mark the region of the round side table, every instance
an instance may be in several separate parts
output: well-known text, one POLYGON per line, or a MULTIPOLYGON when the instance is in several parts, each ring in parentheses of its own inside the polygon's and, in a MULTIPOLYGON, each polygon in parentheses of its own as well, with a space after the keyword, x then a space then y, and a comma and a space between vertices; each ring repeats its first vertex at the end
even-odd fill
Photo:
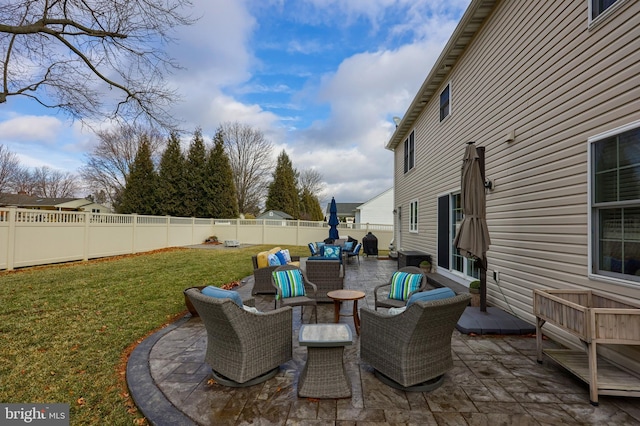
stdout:
POLYGON ((354 290, 346 290, 336 290, 328 292, 327 296, 334 301, 334 322, 338 324, 340 316, 353 316, 356 333, 358 336, 360 332, 360 321, 358 311, 358 300, 365 297, 365 292, 354 290), (353 314, 341 314, 340 310, 342 301, 353 301, 353 314))

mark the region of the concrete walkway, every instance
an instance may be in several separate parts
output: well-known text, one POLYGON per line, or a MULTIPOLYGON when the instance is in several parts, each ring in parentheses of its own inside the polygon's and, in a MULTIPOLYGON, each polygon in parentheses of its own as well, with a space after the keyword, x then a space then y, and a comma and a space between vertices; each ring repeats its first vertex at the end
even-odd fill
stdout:
MULTIPOLYGON (((188 316, 153 335, 141 343, 132 354, 127 368, 127 379, 134 401, 152 425, 239 425, 243 424, 306 425, 356 425, 410 424, 423 425, 540 425, 546 424, 615 425, 640 425, 640 399, 601 396, 599 407, 590 406, 587 386, 570 374, 546 360, 543 365, 536 364, 535 338, 531 336, 471 336, 454 331, 452 345, 455 367, 446 374, 444 385, 429 393, 407 393, 390 388, 376 379, 370 366, 359 360, 359 344, 351 317, 340 317, 354 332, 354 344, 345 349, 345 365, 351 380, 353 394, 352 398, 322 400, 297 397, 297 380, 305 361, 307 348, 299 346, 297 339, 300 326, 300 308, 295 308, 293 330, 293 359, 282 366, 277 376, 261 384, 247 388, 227 388, 212 381, 209 367, 203 362, 206 345, 206 333, 200 319, 188 316)), ((364 290, 367 296, 358 306, 373 308, 372 287, 387 281, 396 268, 396 261, 362 258, 360 263, 346 265, 345 288, 364 290)), ((318 322, 333 322, 333 305, 320 304, 318 308, 318 322)), ((256 296, 256 306, 263 311, 273 310, 273 295, 256 296)), ((245 296, 251 293, 252 277, 238 291, 245 296)), ((303 322, 308 324, 311 309, 304 314, 303 322)), ((550 341, 545 341, 549 347, 558 346, 550 341)), ((350 310, 348 303, 342 310, 350 310)))

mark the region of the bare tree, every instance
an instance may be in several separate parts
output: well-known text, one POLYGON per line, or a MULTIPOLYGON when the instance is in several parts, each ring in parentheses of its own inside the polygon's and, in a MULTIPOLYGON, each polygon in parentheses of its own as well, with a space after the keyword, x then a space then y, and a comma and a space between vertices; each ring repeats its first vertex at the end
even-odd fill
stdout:
POLYGON ((271 173, 274 169, 274 161, 272 157, 273 144, 267 140, 262 132, 247 125, 236 122, 226 122, 221 125, 225 148, 230 161, 237 193, 239 212, 258 215, 271 177, 271 173))
POLYGON ((76 176, 69 172, 64 172, 52 169, 46 166, 34 169, 32 175, 35 188, 33 195, 46 198, 75 198, 79 189, 78 181, 76 176))
POLYGON ((20 169, 20 165, 19 160, 16 154, 8 150, 4 145, 0 145, 0 194, 8 192, 11 188, 18 172, 20 169))
POLYGON ((177 66, 160 48, 171 40, 171 31, 180 25, 190 25, 193 21, 183 12, 192 6, 190 0, 63 0, 3 0, 0 9, 0 70, 2 81, 0 105, 13 96, 26 96, 47 107, 59 109, 78 119, 99 118, 134 119, 142 117, 165 126, 172 123, 166 108, 177 98, 176 93, 168 89, 164 79, 166 73, 177 66))
POLYGON ((92 193, 96 196, 100 194, 101 199, 106 198, 104 202, 112 206, 116 205, 125 186, 128 173, 134 161, 140 145, 144 138, 148 141, 154 160, 158 160, 166 140, 165 136, 158 131, 137 125, 132 126, 123 126, 111 131, 98 131, 99 142, 92 152, 86 156, 87 163, 79 169, 81 176, 92 193))
POLYGON ((324 190, 325 186, 321 173, 315 169, 305 169, 299 173, 298 180, 299 188, 301 193, 306 191, 318 199, 324 190))
POLYGON ((12 180, 10 185, 10 189, 13 193, 18 194, 24 194, 32 196, 35 195, 35 182, 32 171, 29 168, 20 166, 16 172, 12 180))

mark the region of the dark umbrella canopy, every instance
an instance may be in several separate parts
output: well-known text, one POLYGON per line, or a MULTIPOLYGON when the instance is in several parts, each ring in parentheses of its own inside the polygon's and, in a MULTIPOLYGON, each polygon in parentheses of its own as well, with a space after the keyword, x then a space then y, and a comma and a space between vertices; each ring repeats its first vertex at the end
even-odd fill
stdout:
MULTIPOLYGON (((464 216, 453 243, 463 256, 475 259, 481 270, 481 294, 486 295, 486 254, 490 244, 490 239, 486 222, 486 200, 485 189, 479 162, 479 158, 476 147, 473 143, 469 143, 465 151, 462 168, 461 191, 461 204, 464 216)), ((483 312, 487 308, 483 305, 483 312)))
POLYGON ((332 196, 332 200, 330 206, 330 216, 328 222, 330 227, 329 232, 329 238, 334 239, 338 239, 339 235, 337 227, 339 223, 339 220, 337 214, 337 208, 336 203, 334 198, 332 196))

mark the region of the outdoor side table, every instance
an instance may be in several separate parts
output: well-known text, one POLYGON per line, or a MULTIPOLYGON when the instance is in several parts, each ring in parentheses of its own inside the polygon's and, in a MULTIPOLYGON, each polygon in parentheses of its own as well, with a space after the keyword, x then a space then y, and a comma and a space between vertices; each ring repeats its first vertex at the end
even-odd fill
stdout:
POLYGON ((358 336, 360 332, 360 323, 358 311, 358 300, 365 297, 365 292, 354 290, 342 290, 335 290, 327 293, 327 297, 331 298, 334 302, 334 322, 338 324, 340 316, 353 316, 356 333, 358 336), (340 310, 342 301, 353 301, 353 314, 341 314, 340 310))
POLYGON ((301 326, 299 334, 299 344, 307 347, 308 351, 306 364, 300 375, 298 385, 298 396, 314 398, 347 398, 352 396, 351 383, 347 375, 343 360, 344 347, 352 344, 352 334, 350 328, 344 324, 306 324, 301 326))

